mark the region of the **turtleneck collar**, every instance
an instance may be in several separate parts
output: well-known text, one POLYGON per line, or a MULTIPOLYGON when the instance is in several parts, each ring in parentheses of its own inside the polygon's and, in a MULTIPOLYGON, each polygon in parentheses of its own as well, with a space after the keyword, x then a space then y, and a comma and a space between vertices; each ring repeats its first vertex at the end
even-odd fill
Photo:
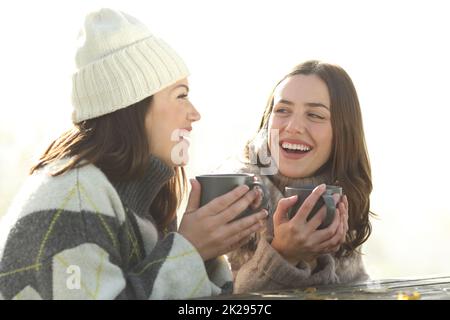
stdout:
POLYGON ((322 184, 322 183, 331 184, 330 174, 326 173, 327 172, 310 177, 298 178, 293 178, 287 177, 283 175, 278 170, 278 173, 274 175, 268 177, 277 188, 284 194, 284 187, 295 187, 316 186, 322 184))
POLYGON ((175 173, 174 169, 155 156, 151 156, 146 170, 144 174, 141 178, 135 180, 129 181, 114 182, 112 183, 117 191, 123 203, 137 214, 141 216, 147 216, 151 204, 159 192, 175 173))

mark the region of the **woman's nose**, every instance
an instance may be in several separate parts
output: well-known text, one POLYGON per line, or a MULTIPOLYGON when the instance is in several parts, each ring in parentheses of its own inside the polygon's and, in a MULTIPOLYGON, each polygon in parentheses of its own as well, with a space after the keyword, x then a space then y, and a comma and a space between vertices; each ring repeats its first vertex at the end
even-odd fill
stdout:
POLYGON ((286 132, 294 134, 299 133, 304 133, 305 131, 305 124, 302 116, 298 115, 299 116, 292 116, 288 123, 286 128, 286 132))
POLYGON ((188 120, 193 122, 197 121, 201 119, 201 115, 200 114, 195 107, 191 104, 191 109, 188 114, 188 120))

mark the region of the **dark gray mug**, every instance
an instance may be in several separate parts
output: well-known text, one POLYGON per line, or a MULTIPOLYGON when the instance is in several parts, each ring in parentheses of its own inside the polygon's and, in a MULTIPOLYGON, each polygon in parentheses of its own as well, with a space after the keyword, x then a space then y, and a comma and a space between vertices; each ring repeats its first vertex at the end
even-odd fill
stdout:
POLYGON ((266 188, 261 182, 257 180, 254 174, 241 173, 239 174, 210 174, 195 176, 201 185, 201 192, 200 207, 205 205, 214 199, 231 191, 237 187, 245 184, 251 188, 258 187, 263 191, 263 198, 259 207, 255 209, 248 208, 236 217, 233 221, 239 219, 257 212, 266 207, 266 210, 269 199, 269 195, 266 188))
MULTIPOLYGON (((322 197, 318 200, 313 208, 307 217, 307 221, 311 219, 320 209, 324 204, 326 207, 326 217, 318 228, 319 229, 323 229, 329 226, 332 222, 335 216, 336 210, 336 200, 339 201, 342 195, 342 188, 338 186, 330 185, 326 185, 326 191, 322 195, 322 197), (334 200, 333 195, 339 194, 339 199, 334 200)), ((288 214, 289 220, 293 217, 306 199, 312 192, 317 186, 306 186, 304 187, 295 188, 291 187, 285 187, 285 197, 289 197, 297 195, 298 197, 296 204, 289 210, 288 214)))

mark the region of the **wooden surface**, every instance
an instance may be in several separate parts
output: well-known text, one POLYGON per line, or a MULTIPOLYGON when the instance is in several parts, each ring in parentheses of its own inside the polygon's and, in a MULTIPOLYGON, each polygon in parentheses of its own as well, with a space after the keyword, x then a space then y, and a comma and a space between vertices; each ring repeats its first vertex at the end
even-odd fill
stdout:
POLYGON ((278 299, 299 300, 392 300, 427 300, 431 299, 436 300, 450 300, 450 277, 434 277, 432 278, 402 279, 387 279, 375 281, 374 280, 353 285, 336 285, 306 288, 292 290, 270 291, 256 293, 221 296, 216 299, 232 300, 236 299, 251 300, 263 300, 267 299, 274 300, 278 299))

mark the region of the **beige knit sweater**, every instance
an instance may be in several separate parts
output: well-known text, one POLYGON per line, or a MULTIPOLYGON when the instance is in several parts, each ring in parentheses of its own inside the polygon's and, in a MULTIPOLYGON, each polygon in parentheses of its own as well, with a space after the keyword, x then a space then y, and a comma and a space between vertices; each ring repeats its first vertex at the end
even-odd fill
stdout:
POLYGON ((249 243, 227 255, 234 276, 234 293, 241 293, 268 290, 273 290, 305 287, 338 283, 347 283, 363 281, 369 278, 363 265, 361 255, 355 252, 351 257, 338 258, 330 254, 325 254, 318 257, 316 269, 311 270, 309 265, 302 262, 295 266, 288 263, 270 244, 273 237, 273 215, 276 205, 283 195, 280 191, 287 185, 298 187, 304 185, 317 185, 321 183, 330 183, 329 179, 326 174, 310 178, 298 179, 290 179, 279 174, 273 176, 259 175, 261 169, 255 165, 235 162, 230 167, 229 163, 227 171, 255 173, 260 178, 268 189, 270 195, 269 208, 269 217, 263 231, 253 235, 249 243))

